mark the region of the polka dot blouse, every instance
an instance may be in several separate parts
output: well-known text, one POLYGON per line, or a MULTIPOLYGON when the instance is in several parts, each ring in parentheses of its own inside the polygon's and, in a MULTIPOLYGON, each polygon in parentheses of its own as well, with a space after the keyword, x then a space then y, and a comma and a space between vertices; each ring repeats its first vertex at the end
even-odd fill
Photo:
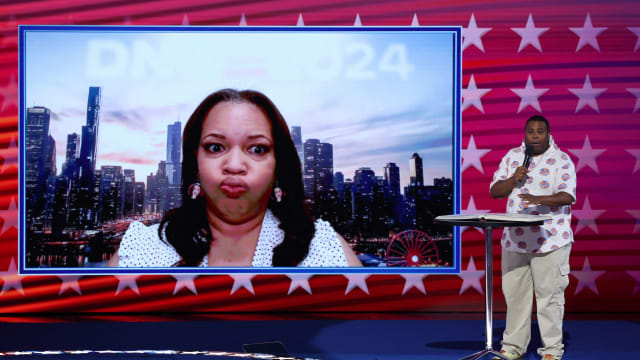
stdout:
MULTIPOLYGON (((158 235, 159 224, 147 226, 139 222, 132 222, 122 239, 118 253, 120 267, 170 267, 180 261, 181 257, 169 243, 161 240, 158 235)), ((308 256, 297 266, 306 267, 341 267, 348 266, 342 245, 335 231, 329 223, 320 219, 315 222, 315 233, 309 247, 308 256)), ((284 231, 279 228, 279 221, 271 211, 267 209, 262 225, 252 262, 252 267, 272 267, 273 249, 284 240, 284 231)), ((199 266, 206 267, 209 259, 206 255, 199 266)))

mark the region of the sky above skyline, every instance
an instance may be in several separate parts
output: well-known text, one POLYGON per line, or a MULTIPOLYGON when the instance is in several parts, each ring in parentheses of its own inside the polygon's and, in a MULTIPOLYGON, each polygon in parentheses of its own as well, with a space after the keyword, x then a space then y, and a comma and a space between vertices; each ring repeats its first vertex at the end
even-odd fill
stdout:
POLYGON ((64 162, 67 134, 80 132, 85 122, 89 86, 100 86, 102 93, 97 166, 118 165, 136 171, 136 181, 146 181, 146 176, 156 172, 159 161, 166 160, 167 125, 180 121, 183 127, 191 113, 208 94, 222 88, 254 89, 265 93, 281 111, 289 126, 301 126, 303 141, 312 138, 333 144, 334 172, 341 171, 346 178, 352 178, 356 169, 369 166, 381 177, 385 164, 393 162, 400 167, 402 186, 408 184, 410 155, 417 153, 423 158, 425 183, 430 185, 434 177, 452 177, 453 71, 453 35, 445 32, 379 32, 356 30, 338 32, 284 31, 163 31, 80 31, 70 28, 58 31, 30 31, 25 35, 25 106, 44 106, 52 110, 51 133, 55 140, 58 172, 64 162))

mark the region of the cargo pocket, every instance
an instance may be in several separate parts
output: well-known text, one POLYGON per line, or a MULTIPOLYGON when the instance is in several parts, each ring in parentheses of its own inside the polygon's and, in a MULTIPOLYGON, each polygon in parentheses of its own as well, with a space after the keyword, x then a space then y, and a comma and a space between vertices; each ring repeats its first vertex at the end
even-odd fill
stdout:
POLYGON ((569 284, 570 265, 567 264, 560 267, 560 272, 558 282, 553 297, 553 301, 559 305, 565 305, 565 298, 564 293, 569 284))

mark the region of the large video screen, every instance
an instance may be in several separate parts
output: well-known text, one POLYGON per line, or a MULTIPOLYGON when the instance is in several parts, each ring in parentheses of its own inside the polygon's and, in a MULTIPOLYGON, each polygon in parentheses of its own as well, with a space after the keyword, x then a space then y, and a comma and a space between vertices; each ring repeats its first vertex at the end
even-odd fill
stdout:
MULTIPOLYGON (((460 76, 461 76, 460 27, 136 27, 136 26, 20 26, 20 272, 25 274, 193 273, 267 272, 457 273, 460 269, 460 236, 452 227, 434 224, 436 215, 460 213, 460 76), (243 133, 243 118, 224 128, 230 131, 202 150, 212 163, 228 155, 240 168, 204 167, 198 151, 185 154, 182 145, 185 127, 203 100, 219 89, 254 90, 268 97, 286 121, 287 144, 293 143, 297 164, 280 157, 275 166, 300 170, 286 174, 289 183, 299 182, 301 196, 294 196, 295 190, 278 189, 277 177, 267 171, 268 199, 261 195, 260 209, 268 202, 267 211, 257 212, 261 221, 236 240, 248 263, 225 262, 223 253, 233 257, 233 248, 223 246, 227 228, 218 227, 218 216, 255 188, 232 182, 220 193, 207 183, 218 171, 240 179, 256 167, 258 156, 269 156, 279 138, 266 134, 267 147, 252 143, 235 155, 234 133, 243 133), (287 259, 275 260, 279 244, 287 237, 276 206, 283 199, 301 204, 302 216, 315 225, 306 260, 283 266, 287 259), (188 265, 191 254, 157 230, 161 222, 167 232, 179 236, 198 232, 188 227, 167 231, 176 209, 190 209, 191 219, 206 219, 210 225, 202 228, 196 265, 188 265), (199 163, 198 181, 194 181, 187 157, 199 163), (313 256, 340 258, 329 265, 309 260, 313 256), (187 205, 201 200, 202 207, 187 205)), ((219 104, 205 114, 204 122, 196 127, 205 136, 209 118, 219 104)), ((259 112, 270 122, 271 118, 261 107, 259 112)))

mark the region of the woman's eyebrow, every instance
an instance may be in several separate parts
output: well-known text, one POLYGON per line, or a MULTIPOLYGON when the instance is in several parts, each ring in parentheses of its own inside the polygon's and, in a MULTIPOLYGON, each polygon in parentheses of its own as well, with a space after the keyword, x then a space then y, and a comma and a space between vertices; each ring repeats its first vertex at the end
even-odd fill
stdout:
POLYGON ((271 141, 271 138, 265 135, 261 134, 253 134, 255 135, 250 135, 246 138, 253 140, 251 139, 263 138, 267 140, 271 141))
POLYGON ((224 135, 216 133, 210 133, 205 135, 201 138, 203 139, 208 137, 212 137, 224 140, 226 137, 224 135))

